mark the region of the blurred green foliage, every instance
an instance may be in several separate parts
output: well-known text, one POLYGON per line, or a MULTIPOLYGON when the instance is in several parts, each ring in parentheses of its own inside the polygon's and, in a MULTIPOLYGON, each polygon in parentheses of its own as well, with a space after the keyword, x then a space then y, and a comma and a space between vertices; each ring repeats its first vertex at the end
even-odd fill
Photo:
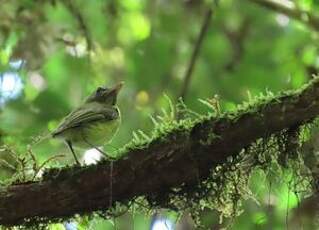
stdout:
MULTIPOLYGON (((1 107, 0 140, 2 145, 6 145, 15 150, 17 155, 24 155, 30 146, 39 163, 57 154, 67 155, 52 161, 52 165, 73 164, 73 159, 67 148, 58 141, 47 139, 36 145, 34 140, 46 135, 57 126, 58 122, 99 85, 111 85, 123 80, 126 84, 119 97, 119 106, 122 112, 122 124, 119 132, 110 145, 105 146, 106 151, 112 152, 132 140, 132 131, 140 129, 148 133, 153 127, 150 117, 159 114, 162 108, 169 109, 169 103, 165 97, 166 93, 175 104, 179 95, 188 63, 206 11, 210 7, 214 7, 214 14, 202 46, 185 100, 186 104, 196 112, 203 113, 207 109, 197 100, 201 98, 212 98, 218 93, 223 111, 233 110, 237 104, 266 91, 277 92, 281 90, 298 88, 310 79, 312 74, 317 74, 319 65, 318 52, 318 33, 301 23, 275 11, 265 9, 249 1, 222 0, 217 7, 210 1, 197 0, 177 1, 155 0, 150 1, 142 0, 96 0, 92 1, 80 0, 49 0, 43 1, 25 0, 0 1, 0 87, 1 107), (19 74, 9 83, 5 83, 4 78, 9 73, 19 74), (22 90, 17 89, 17 81, 22 81, 22 90), (17 67, 13 64, 18 61, 23 62, 17 67)), ((298 199, 289 186, 290 173, 282 174, 283 180, 269 180, 264 174, 257 171, 251 178, 251 188, 259 204, 250 198, 243 203, 244 212, 232 222, 232 229, 283 229, 287 225, 286 216, 298 203, 298 199)), ((87 222, 78 221, 80 229, 114 229, 149 229, 152 219, 149 215, 143 215, 137 210, 113 220, 107 220, 97 217, 87 222)), ((312 0, 294 0, 299 9, 311 11, 319 11, 319 2, 312 0)), ((218 213, 210 210, 203 210, 202 216, 208 226, 218 226, 219 220, 218 213)), ((0 153, 0 159, 16 166, 16 161, 4 148, 0 153)), ((188 223, 187 214, 178 213, 171 214, 161 210, 153 211, 169 216, 174 223, 178 215, 188 223)), ((11 168, 3 165, 0 174, 2 181, 13 176, 11 168)), ((64 229, 64 224, 55 224, 50 229, 64 229)))

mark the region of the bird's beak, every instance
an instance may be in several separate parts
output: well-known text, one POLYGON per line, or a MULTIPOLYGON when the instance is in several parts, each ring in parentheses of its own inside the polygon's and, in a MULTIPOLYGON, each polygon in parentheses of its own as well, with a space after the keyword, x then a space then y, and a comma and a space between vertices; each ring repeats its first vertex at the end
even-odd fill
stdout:
POLYGON ((122 82, 119 83, 112 88, 110 90, 110 94, 116 93, 115 94, 117 95, 119 91, 120 91, 124 84, 123 80, 122 82))

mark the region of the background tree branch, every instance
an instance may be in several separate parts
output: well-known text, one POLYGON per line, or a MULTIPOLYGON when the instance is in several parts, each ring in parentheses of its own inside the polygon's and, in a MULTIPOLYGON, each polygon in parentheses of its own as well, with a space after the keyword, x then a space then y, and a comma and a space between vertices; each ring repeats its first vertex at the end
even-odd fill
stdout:
POLYGON ((243 148, 247 147, 257 139, 268 136, 287 128, 296 126, 312 121, 319 113, 319 79, 315 78, 307 87, 297 92, 284 94, 264 103, 237 114, 227 114, 217 119, 212 117, 196 122, 191 128, 177 127, 165 136, 160 136, 147 145, 133 148, 127 151, 127 156, 114 163, 112 175, 112 191, 110 191, 110 164, 106 162, 86 167, 76 167, 57 170, 41 181, 12 185, 6 188, 2 188, 0 192, 0 225, 13 225, 25 223, 28 219, 42 221, 52 220, 63 217, 69 217, 77 213, 87 213, 97 210, 104 210, 109 208, 109 199, 112 192, 112 202, 125 202, 140 196, 148 196, 164 194, 172 188, 183 184, 191 186, 208 177, 212 168, 227 161, 228 156, 236 156, 243 148))
POLYGON ((213 13, 213 9, 214 8, 210 7, 205 14, 203 22, 197 39, 191 57, 185 74, 183 83, 180 95, 180 97, 184 99, 187 93, 191 79, 192 74, 195 66, 196 61, 200 51, 200 49, 206 33, 208 29, 213 13))
POLYGON ((82 15, 79 10, 74 4, 72 0, 66 0, 62 1, 70 12, 75 18, 77 21, 85 39, 86 40, 87 50, 90 51, 93 49, 93 44, 90 32, 82 15))
POLYGON ((316 12, 310 12, 299 9, 296 6, 292 1, 285 1, 265 0, 249 0, 262 6, 270 9, 276 12, 284 14, 291 18, 295 19, 304 23, 314 29, 318 31, 319 29, 319 16, 314 13, 316 12))

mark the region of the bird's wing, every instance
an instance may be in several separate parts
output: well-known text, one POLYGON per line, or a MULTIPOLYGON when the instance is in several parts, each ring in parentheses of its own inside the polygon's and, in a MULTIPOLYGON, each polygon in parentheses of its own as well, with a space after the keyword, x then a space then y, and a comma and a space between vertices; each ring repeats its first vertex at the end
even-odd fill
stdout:
POLYGON ((64 119, 55 131, 51 132, 53 136, 57 135, 68 129, 78 127, 94 121, 105 120, 105 121, 112 120, 118 118, 119 114, 116 108, 110 108, 104 107, 99 109, 95 108, 80 108, 72 112, 66 117, 64 119))

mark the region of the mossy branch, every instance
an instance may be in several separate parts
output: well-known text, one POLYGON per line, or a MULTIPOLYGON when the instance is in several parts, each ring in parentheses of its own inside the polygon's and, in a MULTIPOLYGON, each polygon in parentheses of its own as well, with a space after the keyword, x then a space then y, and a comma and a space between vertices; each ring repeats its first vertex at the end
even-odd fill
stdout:
POLYGON ((139 196, 151 197, 155 196, 160 198, 164 194, 171 189, 182 185, 192 187, 209 177, 212 168, 220 164, 227 162, 227 158, 238 155, 241 150, 248 147, 258 138, 266 138, 283 130, 309 122, 319 115, 319 79, 317 77, 303 89, 293 92, 285 93, 237 112, 224 114, 218 118, 208 117, 197 121, 190 127, 180 126, 176 127, 167 134, 160 136, 141 146, 137 146, 126 150, 127 155, 115 162, 111 166, 109 162, 104 162, 97 165, 51 170, 42 181, 11 185, 0 190, 0 224, 8 226, 26 223, 30 221, 47 221, 70 217, 77 213, 89 213, 93 211, 109 209, 110 194, 112 194, 112 203, 118 202, 125 203, 139 196), (112 180, 110 182, 110 171, 113 167, 112 180))

